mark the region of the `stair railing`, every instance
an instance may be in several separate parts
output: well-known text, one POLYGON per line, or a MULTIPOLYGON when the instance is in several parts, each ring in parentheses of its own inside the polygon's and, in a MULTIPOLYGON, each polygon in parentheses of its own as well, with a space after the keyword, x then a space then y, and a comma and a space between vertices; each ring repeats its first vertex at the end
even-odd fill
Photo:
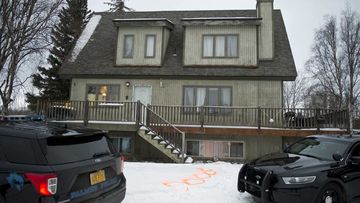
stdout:
POLYGON ((142 126, 146 127, 157 134, 164 141, 173 148, 172 152, 175 150, 179 153, 183 163, 185 160, 185 133, 180 130, 172 124, 156 113, 148 106, 146 106, 139 101, 137 103, 136 123, 138 127, 142 126))

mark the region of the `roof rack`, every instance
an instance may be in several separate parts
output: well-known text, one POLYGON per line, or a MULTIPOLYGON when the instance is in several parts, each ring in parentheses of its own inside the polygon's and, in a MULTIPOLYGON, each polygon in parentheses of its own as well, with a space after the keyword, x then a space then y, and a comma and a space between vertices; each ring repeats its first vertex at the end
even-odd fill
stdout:
POLYGON ((1 116, 0 114, 0 121, 23 121, 21 122, 28 121, 45 121, 45 116, 41 115, 11 115, 1 116))

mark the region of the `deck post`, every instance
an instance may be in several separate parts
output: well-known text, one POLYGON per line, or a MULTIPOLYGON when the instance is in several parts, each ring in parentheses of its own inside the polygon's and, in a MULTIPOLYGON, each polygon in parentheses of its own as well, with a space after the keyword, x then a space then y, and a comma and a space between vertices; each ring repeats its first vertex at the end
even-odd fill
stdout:
POLYGON ((320 133, 320 124, 319 120, 320 116, 320 109, 318 108, 316 108, 315 113, 315 117, 316 123, 317 133, 320 133))
POLYGON ((150 112, 151 114, 150 110, 150 106, 149 103, 146 107, 146 126, 149 127, 150 125, 150 112))
POLYGON ((204 112, 205 114, 204 110, 204 106, 201 106, 200 109, 200 124, 202 129, 204 125, 204 112))
POLYGON ((141 103, 139 99, 136 103, 136 127, 138 128, 140 127, 141 117, 141 103))
POLYGON ((185 132, 183 132, 181 133, 182 139, 182 163, 185 163, 185 132))
POLYGON ((258 113, 257 117, 259 118, 257 118, 258 122, 258 130, 262 129, 261 128, 261 106, 258 106, 258 108, 257 115, 258 113))
POLYGON ((86 100, 84 106, 84 116, 83 120, 84 122, 84 126, 87 126, 89 121, 89 105, 90 107, 89 102, 90 101, 86 100))
POLYGON ((340 116, 338 116, 340 113, 340 111, 336 110, 337 111, 333 111, 332 114, 333 126, 331 127, 336 128, 337 128, 338 124, 339 123, 337 123, 339 119, 337 118, 340 116))
POLYGON ((346 124, 347 128, 347 134, 348 132, 351 136, 352 135, 351 128, 351 123, 350 123, 352 119, 349 117, 351 116, 350 113, 350 109, 348 109, 350 108, 346 109, 346 119, 345 119, 347 122, 347 126, 346 124))

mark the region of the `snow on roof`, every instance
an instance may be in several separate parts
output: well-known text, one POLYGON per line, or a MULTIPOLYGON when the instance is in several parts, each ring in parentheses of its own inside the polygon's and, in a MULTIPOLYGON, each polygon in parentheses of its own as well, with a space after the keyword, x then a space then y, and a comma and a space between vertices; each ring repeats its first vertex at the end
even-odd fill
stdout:
POLYGON ((197 18, 181 18, 182 21, 191 21, 208 20, 260 20, 263 18, 259 17, 201 17, 197 18))
POLYGON ((120 19, 113 19, 114 22, 130 22, 145 21, 166 21, 172 24, 174 24, 173 22, 166 18, 124 18, 120 19))
POLYGON ((82 33, 77 41, 72 53, 70 60, 72 62, 74 62, 81 51, 85 46, 91 37, 101 19, 101 15, 93 15, 91 19, 90 19, 82 33))

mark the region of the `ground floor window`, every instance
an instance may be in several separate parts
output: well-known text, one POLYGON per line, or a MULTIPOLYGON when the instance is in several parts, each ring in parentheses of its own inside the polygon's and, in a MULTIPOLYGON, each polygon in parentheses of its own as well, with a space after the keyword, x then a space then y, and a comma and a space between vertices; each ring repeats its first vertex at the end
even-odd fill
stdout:
POLYGON ((244 158, 244 142, 234 141, 224 141, 204 140, 190 140, 186 142, 187 146, 186 147, 186 153, 189 155, 193 156, 208 157, 229 158, 244 158))
POLYGON ((119 99, 119 94, 120 86, 118 85, 87 85, 87 100, 90 101, 99 101, 103 102, 108 101, 118 101, 119 99))
POLYGON ((199 141, 187 141, 187 154, 194 156, 199 156, 199 141))
POLYGON ((116 150, 119 152, 127 154, 130 154, 132 150, 132 138, 130 137, 117 137, 115 138, 111 138, 112 141, 114 145, 116 150))

